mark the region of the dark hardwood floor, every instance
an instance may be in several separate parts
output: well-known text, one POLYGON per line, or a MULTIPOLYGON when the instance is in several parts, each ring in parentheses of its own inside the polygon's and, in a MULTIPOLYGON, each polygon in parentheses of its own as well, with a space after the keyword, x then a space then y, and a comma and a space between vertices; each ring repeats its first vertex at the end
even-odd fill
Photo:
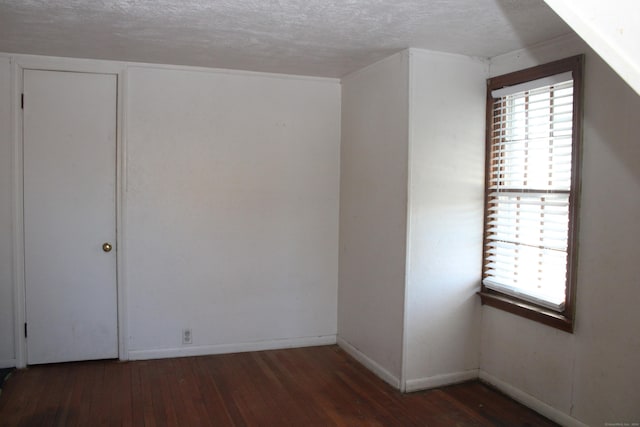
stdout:
POLYGON ((100 425, 127 426, 456 426, 550 426, 555 424, 478 381, 416 393, 401 394, 371 373, 336 346, 326 346, 247 353, 133 362, 100 361, 37 366, 15 372, 5 385, 0 398, 0 426, 96 426, 100 425))

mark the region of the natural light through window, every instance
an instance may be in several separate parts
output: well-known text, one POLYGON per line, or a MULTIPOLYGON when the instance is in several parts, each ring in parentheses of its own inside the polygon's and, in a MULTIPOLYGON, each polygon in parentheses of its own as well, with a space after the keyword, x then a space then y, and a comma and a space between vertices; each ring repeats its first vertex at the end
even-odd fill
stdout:
MULTIPOLYGON (((491 159, 488 184, 488 215, 486 231, 486 262, 483 284, 488 287, 541 305, 560 312, 564 306, 567 275, 567 258, 572 162, 573 82, 570 73, 553 78, 562 81, 498 96, 493 105, 494 124, 491 137, 491 159)), ((548 83, 549 79, 543 79, 542 83, 548 83)))

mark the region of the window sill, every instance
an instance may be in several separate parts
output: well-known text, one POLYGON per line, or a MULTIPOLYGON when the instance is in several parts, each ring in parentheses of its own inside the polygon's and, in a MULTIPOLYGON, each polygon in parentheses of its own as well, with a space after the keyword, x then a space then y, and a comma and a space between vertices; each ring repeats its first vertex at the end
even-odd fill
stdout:
POLYGON ((481 303, 532 320, 573 334, 573 321, 562 313, 555 312, 516 298, 486 289, 478 292, 481 298, 481 303))

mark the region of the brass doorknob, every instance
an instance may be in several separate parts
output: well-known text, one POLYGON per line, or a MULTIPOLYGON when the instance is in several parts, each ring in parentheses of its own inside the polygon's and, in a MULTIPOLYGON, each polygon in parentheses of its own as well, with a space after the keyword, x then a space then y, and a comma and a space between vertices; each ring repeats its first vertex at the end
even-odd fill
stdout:
POLYGON ((112 245, 109 243, 104 243, 102 246, 103 251, 106 252, 110 252, 112 249, 112 245))

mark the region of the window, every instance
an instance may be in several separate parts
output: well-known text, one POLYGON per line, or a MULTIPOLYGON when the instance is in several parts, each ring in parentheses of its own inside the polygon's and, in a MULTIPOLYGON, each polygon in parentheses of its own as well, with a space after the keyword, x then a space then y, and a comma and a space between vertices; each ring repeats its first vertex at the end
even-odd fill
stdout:
POLYGON ((580 152, 583 56, 578 56, 490 79, 487 83, 487 145, 483 276, 481 294, 483 303, 568 331, 572 332, 575 296, 580 152))

